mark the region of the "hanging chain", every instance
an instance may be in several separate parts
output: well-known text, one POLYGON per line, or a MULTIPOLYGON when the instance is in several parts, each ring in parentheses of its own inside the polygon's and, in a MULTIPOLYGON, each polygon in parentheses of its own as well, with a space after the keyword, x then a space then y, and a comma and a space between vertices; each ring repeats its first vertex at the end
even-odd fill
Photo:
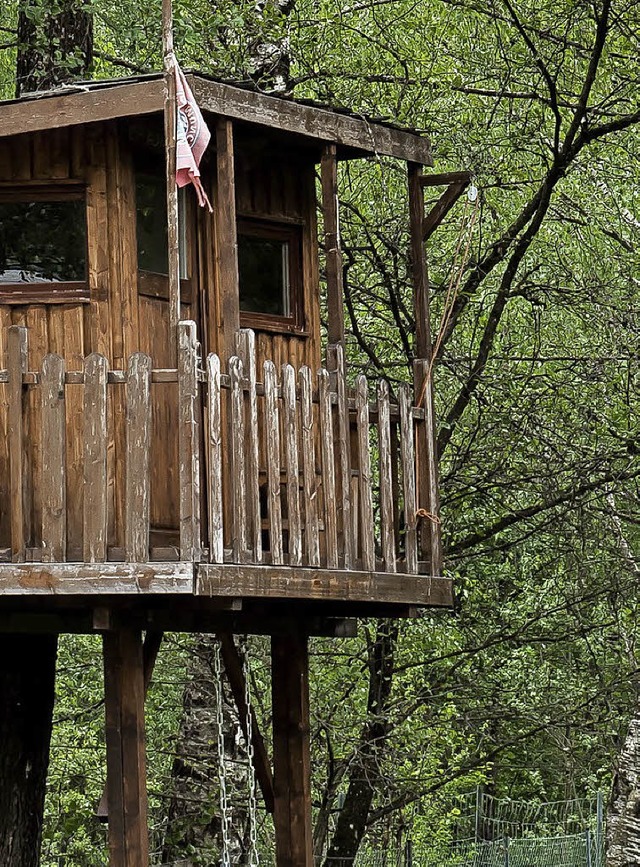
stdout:
POLYGON ((221 859, 221 867, 231 867, 230 854, 231 849, 230 838, 230 821, 226 781, 224 731, 222 673, 220 643, 216 638, 213 643, 214 690, 217 736, 218 770, 221 819, 222 844, 221 859))
POLYGON ((244 683, 246 714, 246 748, 248 764, 248 781, 249 787, 248 802, 249 836, 250 840, 249 851, 249 867, 259 867, 259 857, 257 843, 257 806, 253 738, 253 731, 252 708, 249 684, 250 676, 247 651, 246 637, 242 637, 240 645, 244 683))

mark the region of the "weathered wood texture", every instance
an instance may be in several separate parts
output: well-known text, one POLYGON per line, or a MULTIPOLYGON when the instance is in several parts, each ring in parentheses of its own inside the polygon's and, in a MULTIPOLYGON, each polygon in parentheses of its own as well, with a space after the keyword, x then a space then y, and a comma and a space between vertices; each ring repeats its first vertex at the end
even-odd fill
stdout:
MULTIPOLYGON (((206 79, 190 74, 189 79, 195 95, 202 108, 215 114, 292 132, 317 141, 331 142, 366 153, 389 155, 430 165, 432 160, 428 139, 411 132, 378 125, 365 119, 272 97, 206 79)), ((114 84, 97 83, 76 93, 68 92, 0 106, 0 137, 127 117, 161 112, 165 102, 164 81, 160 77, 149 80, 136 80, 114 84)))
POLYGON ((181 322, 178 329, 178 370, 180 493, 180 552, 182 560, 194 560, 200 557, 201 543, 200 492, 200 411, 198 377, 198 352, 196 328, 194 321, 181 322))
POLYGON ((276 839, 276 864, 280 867, 313 867, 311 807, 308 638, 303 634, 283 637, 273 636, 271 641, 274 780, 275 807, 274 820, 276 839))
MULTIPOLYGON (((151 353, 159 367, 176 366, 164 356, 169 339, 168 304, 138 297, 134 176, 128 144, 113 123, 97 123, 92 125, 44 130, 0 140, 0 189, 5 193, 14 187, 26 194, 30 188, 72 190, 85 201, 87 230, 87 277, 85 290, 62 299, 57 297, 54 283, 51 290, 14 304, 8 294, 0 291, 0 369, 8 368, 8 328, 13 325, 29 328, 28 369, 39 370, 46 355, 52 352, 64 359, 67 374, 82 370, 85 357, 97 352, 107 358, 109 367, 124 369, 128 359, 136 350, 151 353)), ((65 491, 67 506, 66 542, 75 544, 83 538, 84 436, 83 389, 67 388, 64 409, 66 422, 65 491)), ((152 527, 177 527, 177 422, 170 417, 165 424, 157 424, 152 443, 152 527)), ((8 386, 0 384, 0 548, 8 543, 12 516, 8 507, 9 461, 8 414, 3 407, 9 393, 8 386)), ((25 394, 25 463, 38 477, 41 471, 39 394, 28 388, 25 394)), ((125 526, 124 473, 120 482, 110 485, 107 494, 109 518, 107 537, 109 545, 124 546, 125 526)), ((40 486, 34 485, 26 504, 25 523, 35 528, 33 541, 39 545, 43 518, 40 486)), ((112 478, 116 465, 124 466, 126 445, 121 432, 108 430, 107 461, 112 478)), ((98 93, 77 95, 98 106, 110 103, 113 110, 122 91, 115 87, 98 93)), ((59 98, 33 101, 19 110, 38 127, 38 113, 59 98)), ((157 394, 152 397, 154 417, 178 408, 175 400, 162 402, 157 394)), ((109 398, 114 413, 124 413, 124 389, 114 389, 109 398)), ((67 105, 66 97, 60 96, 58 106, 67 105)), ((126 92, 133 97, 139 90, 135 87, 126 92)), ((7 125, 2 125, 1 136, 10 131, 7 125)), ((166 386, 168 393, 176 386, 166 386)))
POLYGON ((0 596, 33 595, 127 595, 170 594, 193 594, 193 564, 173 562, 167 563, 158 562, 138 564, 109 562, 92 564, 74 563, 30 563, 0 564, 0 596))
POLYGON ((322 155, 321 170, 322 207, 324 231, 327 291, 327 337, 329 345, 344 343, 343 277, 342 272, 342 257, 340 243, 337 164, 336 146, 332 144, 325 147, 322 155))
POLYGON ((329 601, 335 600, 356 602, 381 603, 436 607, 450 607, 453 603, 451 579, 421 575, 347 570, 332 570, 325 568, 293 568, 286 566, 268 566, 199 564, 197 568, 196 595, 226 597, 234 595, 269 599, 305 599, 329 601))
POLYGON ((66 558, 66 484, 65 413, 64 360, 56 355, 49 355, 43 360, 41 393, 42 399, 42 536, 43 562, 64 562, 66 558))
POLYGON ((149 867, 149 843, 148 839, 144 707, 144 671, 141 634, 133 628, 104 633, 103 644, 105 687, 105 728, 107 747, 107 793, 109 822, 108 835, 110 867, 149 867))
MULTIPOLYGON (((210 353, 202 370, 194 322, 179 325, 179 369, 153 369, 150 356, 135 352, 124 370, 110 370, 105 356, 94 353, 85 359, 83 372, 66 370, 59 355, 45 355, 41 371, 27 371, 26 329, 13 329, 12 367, 0 373, 13 395, 10 444, 15 465, 9 489, 15 527, 6 549, 12 560, 62 564, 66 560, 115 567, 115 559, 135 565, 149 563, 151 579, 158 560, 259 566, 315 569, 311 597, 331 596, 331 573, 352 571, 365 575, 417 575, 422 572, 437 576, 439 533, 432 404, 427 391, 424 411, 413 408, 408 386, 400 388, 400 404, 392 403, 388 382, 380 380, 373 404, 365 376, 359 377, 352 398, 346 385, 341 347, 333 347, 335 370, 302 368, 299 374, 287 363, 278 372, 273 361, 266 361, 258 381, 254 333, 241 330, 237 342, 245 361, 233 355, 223 372, 219 357, 210 353), (180 548, 152 544, 152 492, 153 392, 170 384, 179 412, 181 528, 180 548), (77 536, 64 531, 71 521, 68 481, 68 416, 64 413, 70 394, 81 409, 82 434, 75 468, 83 482, 83 519, 77 536), (109 545, 108 532, 116 505, 109 491, 123 482, 125 533, 123 546, 109 545), (30 522, 30 485, 38 489, 41 523, 30 522), (201 539, 201 475, 206 489, 208 509, 204 545, 201 539), (121 460, 109 460, 109 443, 124 442, 121 460), (26 430, 38 439, 25 457, 26 430), (329 575, 326 587, 316 581, 325 569, 329 575), (419 558, 416 529, 420 521, 422 544, 419 558), (201 432, 206 454, 201 462, 201 432), (28 394, 38 411, 29 410, 28 394)), ((24 573, 15 572, 2 592, 26 592, 30 581, 36 593, 56 588, 56 572, 31 567, 24 573)), ((84 574, 79 566, 78 586, 95 586, 96 571, 84 574)), ((72 572, 64 572, 62 592, 72 592, 72 572)), ((361 594, 361 598, 375 599, 375 580, 361 594)), ((136 581, 136 568, 129 572, 104 572, 136 581)), ((428 372, 420 367, 417 382, 428 372)))
POLYGON ((418 423, 416 429, 416 477, 418 514, 420 521, 420 543, 421 557, 429 563, 429 572, 435 575, 442 574, 442 547, 439 508, 438 468, 435 429, 435 415, 432 372, 432 366, 428 361, 417 359, 414 363, 414 390, 417 400, 422 404, 425 414, 424 421, 418 423))
POLYGON ((261 371, 264 360, 272 360, 279 371, 282 363, 290 363, 297 371, 304 363, 316 370, 320 363, 320 280, 319 273, 314 156, 283 144, 282 139, 265 137, 257 148, 255 136, 226 123, 218 132, 217 168, 212 177, 214 238, 210 237, 206 220, 201 220, 198 239, 203 270, 203 341, 208 351, 214 351, 224 360, 236 353, 245 360, 234 340, 237 327, 254 329, 256 333, 256 370, 261 371), (294 323, 262 316, 239 309, 236 218, 244 222, 289 227, 299 235, 300 274, 292 274, 292 306, 297 315, 294 323))
POLYGON ((432 158, 428 139, 412 133, 378 125, 363 119, 268 96, 207 80, 195 75, 190 77, 195 96, 203 110, 241 120, 300 134, 320 142, 332 142, 367 153, 383 154, 430 165, 432 158))

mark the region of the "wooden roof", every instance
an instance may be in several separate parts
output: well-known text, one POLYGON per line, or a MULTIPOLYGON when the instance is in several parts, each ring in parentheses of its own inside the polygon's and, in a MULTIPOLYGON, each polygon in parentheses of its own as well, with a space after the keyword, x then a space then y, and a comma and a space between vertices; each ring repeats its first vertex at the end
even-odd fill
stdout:
MULTIPOLYGON (((337 143, 341 157, 368 155, 387 155, 425 165, 433 165, 429 140, 418 133, 352 113, 276 95, 269 95, 240 86, 222 82, 198 73, 188 73, 187 78, 202 110, 243 122, 284 131, 312 141, 337 143)), ((164 104, 164 81, 161 74, 103 81, 82 82, 47 92, 30 94, 15 100, 0 102, 0 137, 4 137, 55 128, 161 112, 164 104)))

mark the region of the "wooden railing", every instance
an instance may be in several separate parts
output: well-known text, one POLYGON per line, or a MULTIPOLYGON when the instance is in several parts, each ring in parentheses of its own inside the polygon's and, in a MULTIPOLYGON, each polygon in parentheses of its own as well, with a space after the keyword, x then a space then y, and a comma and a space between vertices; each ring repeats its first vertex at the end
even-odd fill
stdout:
POLYGON ((8 368, 0 373, 0 389, 6 389, 8 493, 0 526, 8 537, 1 559, 16 561, 81 562, 176 560, 389 572, 438 573, 425 542, 433 534, 436 506, 416 491, 415 444, 425 438, 425 412, 415 407, 410 386, 399 386, 395 400, 386 381, 378 381, 372 403, 366 378, 359 376, 353 389, 347 387, 341 346, 332 348, 333 370, 295 369, 286 363, 279 371, 269 359, 257 369, 254 333, 245 329, 237 333, 236 352, 224 368, 216 354, 200 359, 194 322, 179 324, 178 369, 153 369, 150 356, 134 353, 125 370, 110 370, 104 356, 88 355, 81 370, 67 370, 61 357, 47 354, 39 371, 27 371, 27 329, 11 327, 8 344, 8 368))

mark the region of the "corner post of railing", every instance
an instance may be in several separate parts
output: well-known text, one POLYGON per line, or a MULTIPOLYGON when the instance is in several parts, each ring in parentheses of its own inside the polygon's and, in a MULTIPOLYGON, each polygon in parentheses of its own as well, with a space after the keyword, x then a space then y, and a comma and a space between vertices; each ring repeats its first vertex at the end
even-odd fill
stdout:
POLYGON ((26 523, 29 493, 28 476, 24 452, 25 446, 23 412, 23 402, 24 394, 23 377, 27 371, 28 349, 27 327, 22 326, 11 326, 8 330, 8 397, 9 423, 8 427, 10 464, 11 539, 12 559, 17 562, 23 562, 25 558, 28 533, 26 523))
POLYGON ((482 785, 478 785, 476 791, 475 827, 474 832, 475 842, 477 843, 482 838, 483 816, 483 789, 482 785))
POLYGON ((187 320, 179 322, 178 331, 178 361, 179 444, 180 522, 180 558, 184 561, 197 561, 201 554, 200 479, 200 444, 199 419, 200 407, 198 397, 199 386, 198 381, 199 373, 197 332, 195 322, 187 320))
POLYGON ((428 359, 415 359, 414 364, 414 400, 417 407, 423 411, 424 419, 416 419, 416 482, 418 514, 419 520, 420 558, 427 561, 430 575, 438 576, 442 574, 442 554, 439 494, 439 482, 434 399, 432 373, 432 365, 428 359))
POLYGON ((433 354, 430 319, 430 290, 424 241, 425 201, 421 180, 422 166, 416 163, 408 162, 408 187, 410 227, 410 250, 415 326, 414 392, 416 406, 424 410, 424 421, 417 421, 416 450, 416 484, 418 496, 418 514, 421 520, 420 533, 420 559, 427 560, 430 575, 440 575, 442 571, 442 555, 439 516, 438 472, 435 435, 436 431, 433 386, 433 354))

